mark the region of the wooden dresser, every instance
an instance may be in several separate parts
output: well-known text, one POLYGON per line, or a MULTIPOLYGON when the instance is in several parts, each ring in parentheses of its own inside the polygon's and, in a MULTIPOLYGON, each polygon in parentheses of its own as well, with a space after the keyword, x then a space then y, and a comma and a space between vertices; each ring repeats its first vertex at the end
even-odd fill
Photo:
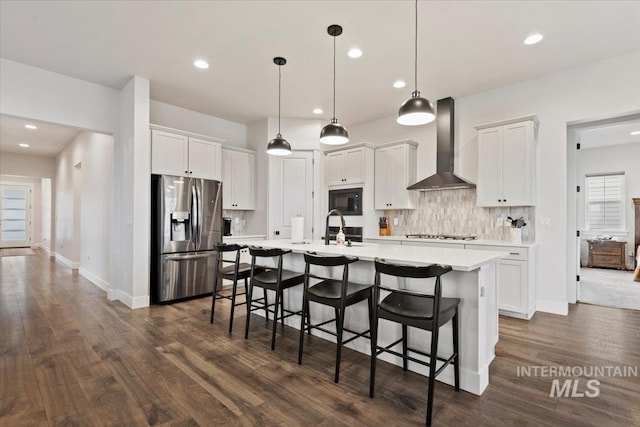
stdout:
POLYGON ((589 254, 587 267, 600 267, 615 268, 625 270, 626 268, 625 262, 626 246, 626 241, 587 240, 589 247, 589 254))

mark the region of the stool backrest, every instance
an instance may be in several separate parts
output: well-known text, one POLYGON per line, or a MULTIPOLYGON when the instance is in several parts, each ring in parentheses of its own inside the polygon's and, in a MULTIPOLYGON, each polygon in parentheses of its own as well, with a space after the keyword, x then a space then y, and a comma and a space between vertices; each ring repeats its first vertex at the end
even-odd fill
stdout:
POLYGON ((344 300, 346 296, 348 277, 348 265, 359 260, 359 257, 347 256, 327 256, 319 255, 315 252, 308 252, 310 251, 304 253, 305 265, 305 276, 304 285, 305 291, 308 290, 310 279, 325 280, 337 280, 328 275, 311 274, 311 265, 326 267, 343 267, 342 277, 341 298, 344 300))
POLYGON ((384 290, 389 292, 415 296, 422 298, 428 298, 433 299, 433 313, 436 324, 438 315, 441 296, 441 276, 451 271, 453 267, 446 265, 433 264, 425 266, 413 266, 400 264, 390 263, 383 259, 374 258, 375 270, 375 286, 374 290, 375 294, 376 307, 379 303, 380 291, 384 290), (435 283, 434 290, 432 295, 422 292, 393 288, 381 285, 381 274, 389 275, 394 277, 426 279, 435 277, 435 283))
MULTIPOLYGON (((249 251, 252 257, 251 268, 251 277, 253 278, 255 270, 256 265, 256 258, 272 258, 277 257, 278 259, 277 263, 278 275, 278 282, 280 282, 282 274, 282 256, 293 251, 289 250, 286 250, 278 248, 265 248, 257 246, 249 246, 249 251)), ((271 267, 263 266, 268 269, 271 267)))
POLYGON ((215 275, 218 276, 222 266, 224 268, 224 263, 235 264, 235 269, 234 274, 237 274, 238 272, 240 261, 240 251, 248 246, 244 245, 234 244, 220 243, 216 243, 214 250, 216 251, 215 268, 215 275), (235 252, 235 259, 224 259, 224 253, 235 252))

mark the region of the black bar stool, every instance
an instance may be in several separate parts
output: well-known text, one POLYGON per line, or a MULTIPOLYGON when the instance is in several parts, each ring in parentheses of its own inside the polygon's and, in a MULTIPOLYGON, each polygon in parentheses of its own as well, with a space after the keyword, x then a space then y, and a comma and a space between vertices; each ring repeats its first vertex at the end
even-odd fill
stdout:
POLYGON ((210 323, 213 323, 214 317, 216 300, 224 298, 225 299, 231 300, 231 310, 229 324, 229 331, 231 334, 233 325, 235 307, 241 305, 245 304, 245 300, 236 304, 236 297, 245 295, 248 288, 247 281, 251 272, 251 265, 247 263, 240 263, 240 251, 248 247, 246 245, 217 243, 214 248, 216 252, 214 272, 214 290, 212 295, 211 316, 210 323), (226 295, 220 294, 220 290, 215 289, 218 278, 229 280, 233 282, 231 295, 226 295), (245 286, 243 292, 237 294, 237 284, 240 279, 244 279, 245 286), (235 255, 233 259, 224 259, 225 255, 235 251, 235 255), (225 263, 230 265, 224 266, 225 263))
MULTIPOLYGON (((337 348, 335 374, 334 381, 338 383, 339 379, 342 345, 362 336, 370 339, 370 333, 373 328, 374 316, 373 286, 350 282, 348 276, 349 264, 359 261, 357 257, 341 256, 322 256, 312 252, 304 253, 305 263, 303 307, 304 313, 300 330, 300 338, 298 364, 302 363, 304 336, 305 330, 310 334, 312 329, 317 329, 337 337, 337 348), (369 324, 369 329, 363 332, 357 332, 344 328, 344 320, 345 308, 364 300, 368 300, 369 324), (335 311, 335 318, 313 325, 310 320, 309 301, 333 307, 335 311), (334 279, 328 276, 311 274, 311 266, 326 267, 343 267, 342 280, 334 279), (331 322, 336 322, 336 332, 326 329, 323 326, 331 322), (343 330, 355 335, 343 341, 343 330), (317 283, 310 287, 311 278, 317 283)), ((372 355, 375 348, 371 341, 371 347, 372 355)), ((334 269, 330 268, 329 272, 334 269)))
POLYGON ((284 319, 294 315, 302 315, 302 310, 294 312, 284 308, 283 299, 283 291, 304 282, 304 274, 282 268, 282 256, 292 251, 275 248, 270 249, 259 247, 249 246, 249 250, 252 257, 250 279, 247 301, 247 312, 245 330, 245 339, 248 339, 251 312, 257 310, 264 310, 267 321, 269 311, 274 313, 274 317, 271 346, 272 351, 275 349, 275 342, 277 322, 279 319, 284 326, 284 319), (256 264, 256 258, 273 258, 278 257, 276 268, 270 268, 256 264), (253 290, 255 286, 263 288, 265 292, 264 299, 259 299, 253 300, 253 290), (269 304, 266 297, 266 290, 274 291, 276 295, 276 299, 274 304, 269 304), (274 306, 273 311, 268 308, 274 306), (280 316, 278 316, 278 309, 280 309, 280 316))
POLYGON ((458 307, 460 302, 459 298, 441 298, 441 276, 452 270, 451 266, 434 265, 424 266, 411 266, 388 263, 384 260, 375 258, 375 285, 376 317, 372 334, 372 342, 376 349, 375 354, 372 358, 370 382, 370 397, 374 397, 375 379, 375 364, 377 356, 384 351, 403 358, 403 370, 407 370, 409 360, 429 367, 429 382, 427 408, 426 425, 431 426, 435 379, 449 364, 453 362, 455 381, 455 390, 459 392, 459 370, 458 307), (433 295, 383 286, 381 282, 381 274, 403 278, 417 278, 422 279, 435 278, 435 283, 433 295), (402 324, 402 338, 384 347, 377 346, 378 319, 385 319, 402 324), (431 332, 430 354, 413 349, 408 347, 408 326, 426 330, 431 332), (453 354, 448 358, 437 357, 439 328, 452 319, 453 343, 453 354), (408 355, 409 351, 429 357, 429 362, 417 359, 408 355), (402 354, 390 349, 400 343, 403 345, 402 354), (390 293, 381 301, 379 300, 381 289, 390 293), (437 361, 443 362, 442 366, 436 370, 437 361))

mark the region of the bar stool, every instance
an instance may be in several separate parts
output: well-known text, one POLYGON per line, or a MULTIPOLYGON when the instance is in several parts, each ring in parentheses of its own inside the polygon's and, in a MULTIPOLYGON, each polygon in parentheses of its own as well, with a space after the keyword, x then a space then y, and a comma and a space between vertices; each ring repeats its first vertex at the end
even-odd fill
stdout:
POLYGON ((455 298, 441 298, 441 276, 452 270, 451 266, 434 265, 424 266, 411 266, 388 263, 384 260, 375 258, 375 320, 372 335, 372 342, 377 350, 372 358, 370 382, 370 397, 374 397, 375 379, 375 368, 377 355, 384 351, 403 358, 403 370, 407 371, 409 360, 429 367, 429 382, 427 406, 426 425, 431 426, 435 379, 449 364, 453 362, 455 382, 455 390, 459 392, 459 370, 458 307, 461 299, 455 298), (383 286, 381 282, 381 274, 402 278, 416 278, 420 279, 435 278, 435 283, 433 295, 383 286), (377 346, 378 319, 385 319, 402 324, 402 338, 384 347, 377 346), (408 326, 431 331, 430 354, 413 349, 408 347, 408 326), (448 358, 437 357, 439 328, 451 320, 452 321, 453 343, 453 354, 448 358), (408 355, 409 351, 429 357, 429 362, 417 359, 408 355), (390 349, 400 343, 403 345, 402 354, 390 349), (381 290, 390 292, 381 302, 379 298, 381 290), (445 362, 436 370, 437 361, 445 362))
POLYGON ((250 280, 247 301, 247 312, 245 330, 245 339, 248 339, 251 311, 264 310, 267 321, 269 310, 274 314, 274 318, 271 345, 271 350, 275 350, 275 342, 277 322, 279 319, 284 326, 284 319, 294 315, 302 315, 302 310, 294 312, 284 308, 283 299, 283 291, 304 282, 304 274, 282 268, 282 256, 292 251, 275 248, 266 248, 249 246, 249 250, 252 257, 250 280), (277 268, 270 268, 256 264, 256 258, 273 258, 277 257, 277 268), (262 288, 265 292, 264 299, 259 299, 253 300, 253 290, 256 286, 262 288), (274 291, 276 295, 276 299, 274 304, 269 304, 266 297, 266 290, 274 291), (268 308, 274 306, 273 312, 268 308), (278 316, 278 309, 280 309, 280 316, 278 316))
MULTIPOLYGON (((298 363, 302 364, 304 337, 305 330, 310 334, 312 329, 317 329, 337 337, 337 349, 334 382, 338 384, 339 378, 342 346, 355 339, 361 337, 371 338, 370 333, 373 328, 374 317, 373 296, 373 286, 351 282, 349 280, 349 264, 359 261, 357 257, 343 256, 322 256, 312 252, 304 253, 305 263, 303 307, 304 313, 300 330, 300 337, 298 363), (357 332, 344 328, 345 308, 364 300, 368 300, 369 329, 363 332, 357 332), (310 318, 309 301, 333 307, 335 311, 335 318, 313 325, 312 326, 310 318), (325 267, 329 267, 329 274, 335 267, 342 267, 342 280, 334 279, 327 275, 311 274, 311 266, 325 267), (323 326, 331 322, 336 322, 336 332, 326 329, 323 326), (355 335, 343 341, 343 330, 355 335), (312 278, 316 282, 313 286, 309 286, 312 278)), ((371 347, 372 355, 375 348, 371 341, 371 347)))
POLYGON ((245 304, 245 300, 236 304, 236 297, 245 295, 248 288, 247 281, 251 272, 251 265, 247 263, 240 263, 240 251, 248 247, 246 245, 217 243, 214 248, 216 252, 214 271, 214 280, 216 284, 218 278, 229 280, 233 282, 231 295, 223 295, 219 293, 221 290, 214 289, 212 296, 211 315, 210 323, 213 323, 214 317, 216 300, 221 299, 226 299, 231 300, 231 310, 229 324, 229 331, 231 334, 233 325, 235 307, 241 305, 245 304), (237 294, 237 284, 240 279, 244 279, 245 287, 243 292, 237 294), (232 252, 235 252, 234 259, 224 259, 224 255, 232 252), (230 265, 224 266, 225 263, 230 265))

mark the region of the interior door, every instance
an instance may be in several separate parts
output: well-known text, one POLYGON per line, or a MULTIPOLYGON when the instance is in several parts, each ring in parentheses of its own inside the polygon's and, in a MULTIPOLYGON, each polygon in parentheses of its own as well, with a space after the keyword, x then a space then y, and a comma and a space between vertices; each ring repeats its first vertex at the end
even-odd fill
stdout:
POLYGON ((281 157, 271 156, 269 160, 270 175, 269 212, 270 238, 277 239, 291 239, 291 217, 303 216, 305 225, 304 238, 308 240, 313 238, 313 190, 314 178, 313 151, 293 151, 291 155, 281 157))
POLYGON ((2 185, 0 188, 0 247, 21 247, 30 246, 31 242, 31 187, 27 186, 13 185, 2 185))

